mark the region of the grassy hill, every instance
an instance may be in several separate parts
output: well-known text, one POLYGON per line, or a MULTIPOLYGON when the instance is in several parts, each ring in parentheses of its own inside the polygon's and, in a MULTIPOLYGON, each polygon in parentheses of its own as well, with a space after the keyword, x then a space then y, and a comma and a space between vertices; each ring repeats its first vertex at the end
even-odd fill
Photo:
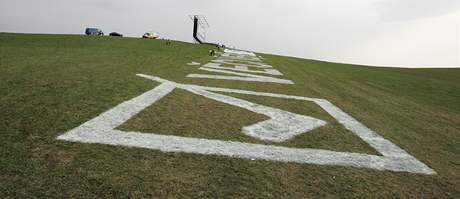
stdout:
MULTIPOLYGON (((295 85, 186 78, 187 74, 198 73, 197 66, 185 65, 192 61, 205 63, 211 60, 207 53, 211 46, 174 42, 170 46, 161 40, 149 40, 130 38, 92 37, 73 35, 43 35, 0 33, 0 198, 138 198, 142 197, 271 198, 353 198, 460 198, 460 69, 414 69, 380 68, 326 62, 264 54, 264 61, 282 72, 285 78, 294 81, 295 85), (160 151, 95 144, 74 143, 56 140, 57 136, 93 118, 101 113, 158 85, 158 84, 134 75, 138 73, 153 75, 176 82, 322 98, 327 99, 384 137, 397 145, 436 171, 438 175, 426 175, 338 166, 286 163, 181 153, 164 153, 160 151)), ((179 90, 172 93, 119 127, 126 130, 155 131, 159 133, 265 144, 269 144, 238 133, 241 127, 265 119, 261 115, 179 90)), ((329 116, 310 103, 232 94, 258 103, 324 119, 331 124, 277 145, 304 148, 313 148, 377 154, 372 148, 342 127, 329 116)))

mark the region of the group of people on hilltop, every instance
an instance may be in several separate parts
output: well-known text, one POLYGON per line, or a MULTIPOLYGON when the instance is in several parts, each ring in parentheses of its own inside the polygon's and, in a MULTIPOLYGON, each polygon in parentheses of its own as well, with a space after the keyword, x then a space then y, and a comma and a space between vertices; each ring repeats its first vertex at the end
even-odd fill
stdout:
MULTIPOLYGON (((218 51, 224 50, 226 47, 225 45, 221 44, 217 44, 216 46, 218 51)), ((216 52, 216 51, 212 49, 210 50, 209 51, 209 56, 214 56, 216 52)))

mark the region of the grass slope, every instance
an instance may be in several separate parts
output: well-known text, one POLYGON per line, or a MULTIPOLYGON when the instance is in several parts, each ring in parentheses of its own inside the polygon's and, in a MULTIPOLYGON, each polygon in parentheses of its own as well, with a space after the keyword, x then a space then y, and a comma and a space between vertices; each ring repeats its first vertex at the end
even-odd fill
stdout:
MULTIPOLYGON (((377 68, 333 63, 264 54, 265 62, 274 66, 296 85, 288 85, 184 78, 189 73, 201 73, 196 66, 186 66, 191 61, 205 63, 211 59, 206 55, 210 47, 178 42, 168 46, 163 41, 128 38, 93 37, 61 35, 39 35, 0 33, 0 198, 68 198, 193 197, 302 198, 306 197, 329 198, 371 197, 390 198, 460 198, 460 77, 460 69, 411 69, 377 68), (178 153, 164 153, 152 150, 58 141, 56 137, 120 103, 155 87, 157 83, 134 76, 137 73, 150 74, 178 82, 325 98, 437 171, 438 175, 432 176, 344 167, 272 162, 178 153)), ((231 135, 242 126, 265 118, 237 108, 191 95, 185 92, 176 91, 146 110, 118 128, 161 132, 165 134, 181 133, 185 136, 191 136, 257 142, 241 135, 231 135)), ((298 137, 283 145, 302 147, 315 147, 344 151, 376 153, 364 143, 337 125, 332 125, 298 137)), ((290 101, 235 95, 259 103, 295 112, 313 115, 331 122, 325 114, 307 105, 290 101)))

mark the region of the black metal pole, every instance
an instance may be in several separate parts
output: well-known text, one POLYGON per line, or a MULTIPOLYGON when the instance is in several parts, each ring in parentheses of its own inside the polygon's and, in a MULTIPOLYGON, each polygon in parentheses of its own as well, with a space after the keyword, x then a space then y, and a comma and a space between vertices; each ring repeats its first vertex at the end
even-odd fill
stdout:
POLYGON ((197 34, 198 30, 198 17, 196 16, 194 16, 194 26, 193 33, 193 37, 197 42, 201 44, 203 42, 198 38, 197 34))

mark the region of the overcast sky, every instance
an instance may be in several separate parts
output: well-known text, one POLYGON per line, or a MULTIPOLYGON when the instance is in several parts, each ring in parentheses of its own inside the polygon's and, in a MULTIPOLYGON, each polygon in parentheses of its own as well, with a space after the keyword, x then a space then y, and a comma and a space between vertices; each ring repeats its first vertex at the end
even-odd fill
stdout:
POLYGON ((0 32, 62 33, 71 34, 82 34, 85 27, 99 27, 106 33, 114 31, 137 37, 150 30, 160 33, 160 36, 176 40, 192 41, 192 23, 187 15, 194 14, 205 15, 211 26, 207 33, 207 41, 221 43, 242 49, 329 61, 386 66, 460 66, 460 0, 225 0, 99 0, 0 0, 0 32))

